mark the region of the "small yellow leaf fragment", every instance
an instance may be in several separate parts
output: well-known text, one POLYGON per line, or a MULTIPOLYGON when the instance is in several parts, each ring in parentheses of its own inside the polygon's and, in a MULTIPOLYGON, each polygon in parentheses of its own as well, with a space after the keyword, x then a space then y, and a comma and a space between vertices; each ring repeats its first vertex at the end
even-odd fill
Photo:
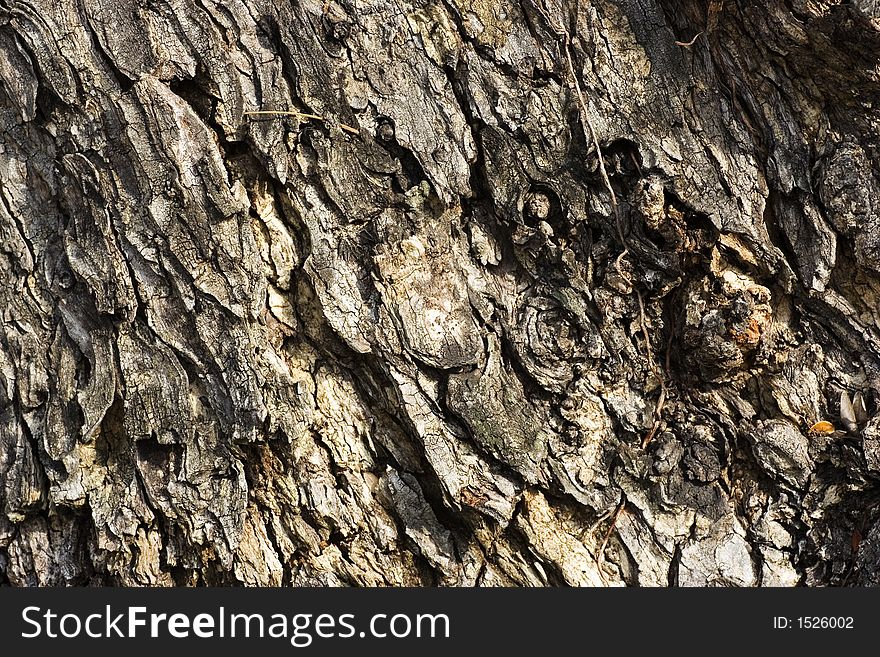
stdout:
POLYGON ((830 422, 826 421, 820 421, 811 426, 809 433, 813 434, 824 435, 828 435, 834 432, 835 430, 834 426, 830 422))

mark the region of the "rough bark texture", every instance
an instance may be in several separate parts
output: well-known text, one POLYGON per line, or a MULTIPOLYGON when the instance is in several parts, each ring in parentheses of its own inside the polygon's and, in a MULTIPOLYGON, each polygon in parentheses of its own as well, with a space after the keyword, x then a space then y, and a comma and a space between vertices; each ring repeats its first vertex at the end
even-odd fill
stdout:
POLYGON ((880 8, 875 0, 647 0, 401 1, 375 0, 0 0, 0 577, 7 584, 488 585, 863 585, 880 583, 880 416, 872 419, 880 393, 880 8))

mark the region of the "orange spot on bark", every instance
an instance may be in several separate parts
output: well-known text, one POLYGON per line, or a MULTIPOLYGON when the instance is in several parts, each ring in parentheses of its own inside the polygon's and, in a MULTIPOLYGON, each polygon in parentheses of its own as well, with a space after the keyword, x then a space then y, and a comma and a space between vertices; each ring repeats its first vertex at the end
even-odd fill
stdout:
POLYGON ((827 435, 833 433, 835 430, 834 426, 828 421, 819 421, 812 426, 809 430, 810 433, 822 435, 827 435))

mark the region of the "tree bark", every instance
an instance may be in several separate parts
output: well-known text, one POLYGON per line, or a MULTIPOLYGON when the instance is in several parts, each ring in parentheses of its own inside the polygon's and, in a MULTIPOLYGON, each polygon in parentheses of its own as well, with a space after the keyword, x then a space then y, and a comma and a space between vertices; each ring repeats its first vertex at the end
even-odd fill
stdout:
POLYGON ((0 0, 0 571, 9 585, 880 585, 880 418, 880 131, 880 9, 874 0, 619 0, 427 1, 419 0, 0 0))

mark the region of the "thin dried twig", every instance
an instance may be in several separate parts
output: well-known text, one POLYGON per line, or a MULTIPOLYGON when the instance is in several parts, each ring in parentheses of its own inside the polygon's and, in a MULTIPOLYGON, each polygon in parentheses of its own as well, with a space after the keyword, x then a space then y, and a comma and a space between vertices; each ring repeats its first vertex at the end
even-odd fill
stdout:
POLYGON ((596 553, 596 562, 599 575, 605 585, 607 585, 602 571, 602 567, 604 560, 604 552, 611 535, 615 528, 617 522, 626 504, 626 498, 623 494, 620 501, 612 514, 610 522, 602 541, 596 553))
MULTIPOLYGON (((577 95, 585 138, 592 143, 597 155, 599 172, 609 196, 620 241, 623 249, 614 262, 618 273, 636 293, 638 302, 640 327, 644 338, 649 366, 660 381, 661 391, 654 409, 654 420, 651 428, 642 441, 641 446, 646 448, 660 427, 663 409, 666 401, 667 391, 664 375, 658 371, 657 366, 654 362, 644 305, 641 293, 635 288, 630 277, 622 268, 621 262, 629 253, 628 243, 623 230, 623 223, 616 196, 605 167, 603 154, 596 130, 590 117, 574 64, 571 49, 572 36, 561 20, 558 25, 551 19, 544 0, 536 0, 536 7, 552 30, 563 40, 563 48, 571 84, 577 95)), ((601 569, 605 548, 625 504, 625 495, 613 515, 596 557, 600 577, 604 580, 601 569)))
POLYGON ((585 137, 592 144, 596 151, 600 175, 609 194, 612 208, 616 221, 619 235, 625 251, 618 258, 618 269, 620 273, 619 264, 621 257, 628 253, 627 243, 623 232, 622 223, 616 195, 612 186, 604 164, 604 159, 597 133, 588 112, 586 103, 574 65, 571 50, 571 34, 562 22, 558 25, 551 19, 543 0, 536 7, 552 30, 563 39, 563 49, 566 59, 570 79, 578 99, 585 137))
MULTIPOLYGON (((654 420, 651 428, 644 438, 641 445, 644 450, 654 437, 661 424, 663 407, 664 408, 668 392, 665 379, 665 372, 660 372, 654 360, 653 353, 650 344, 650 338, 645 320, 645 314, 642 296, 640 291, 636 290, 640 313, 640 327, 645 341, 648 361, 650 367, 659 380, 661 388, 660 394, 657 400, 653 414, 654 420)), ((668 370, 669 350, 667 347, 667 368, 668 370)))
MULTIPOLYGON (((294 116, 301 119, 310 120, 318 120, 326 123, 330 122, 327 118, 319 115, 305 113, 293 110, 282 111, 280 110, 265 110, 263 111, 247 111, 242 114, 245 115, 281 116, 294 116)), ((341 123, 337 123, 340 129, 355 135, 360 135, 360 130, 354 127, 341 123)))
POLYGON ((694 45, 696 41, 703 33, 702 31, 698 33, 688 42, 675 41, 675 45, 682 47, 689 48, 694 45))
POLYGON ((552 30, 563 40, 563 46, 570 79, 578 99, 583 128, 587 140, 592 143, 596 151, 600 175, 609 194, 618 234, 623 250, 616 258, 615 265, 618 273, 632 289, 636 291, 639 309, 639 323, 645 341, 647 360, 652 371, 660 380, 661 390, 653 414, 654 420, 651 428, 642 441, 642 448, 647 447, 660 427, 662 414, 667 396, 667 390, 664 373, 659 371, 653 357, 643 300, 640 292, 636 290, 629 275, 622 268, 622 261, 629 253, 628 243, 623 230, 623 224, 616 196, 605 167, 603 154, 597 133, 588 112, 586 103, 574 65, 571 49, 572 36, 561 19, 557 25, 550 17, 544 0, 538 0, 536 7, 552 30))
POLYGON ((617 521, 625 506, 626 502, 626 499, 624 495, 617 506, 612 516, 610 525, 605 534, 602 542, 600 545, 598 552, 601 560, 603 554, 617 521))

